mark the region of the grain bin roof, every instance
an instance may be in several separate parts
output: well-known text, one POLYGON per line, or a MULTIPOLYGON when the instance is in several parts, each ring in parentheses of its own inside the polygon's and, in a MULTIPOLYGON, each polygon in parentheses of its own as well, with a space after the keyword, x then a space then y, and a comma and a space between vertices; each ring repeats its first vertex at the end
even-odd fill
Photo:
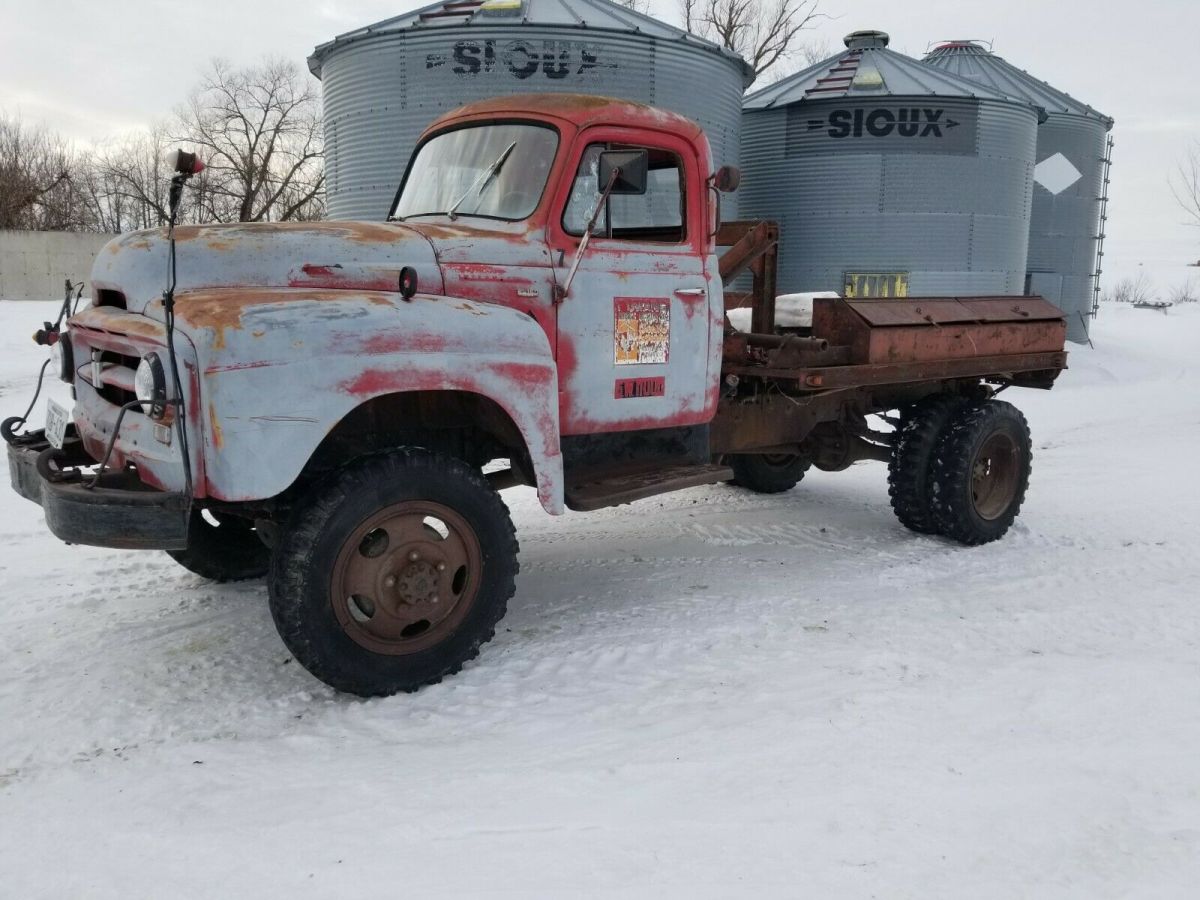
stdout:
POLYGON ((1013 97, 1019 97, 1045 109, 1048 113, 1072 115, 1100 120, 1110 129, 1113 124, 1113 119, 1019 68, 976 41, 958 40, 939 44, 924 59, 929 65, 952 66, 956 73, 1013 97))
POLYGON ((607 0, 444 0, 437 3, 338 36, 333 40, 317 46, 309 60, 309 68, 319 79, 324 58, 332 51, 346 44, 379 35, 412 29, 428 30, 449 27, 461 28, 474 26, 492 28, 531 26, 555 27, 593 32, 615 32, 649 37, 655 40, 677 42, 725 57, 741 67, 745 86, 749 86, 754 80, 754 70, 741 56, 712 42, 607 0))
POLYGON ((888 34, 877 31, 858 31, 845 37, 847 50, 747 96, 742 109, 753 110, 781 107, 806 100, 900 96, 964 97, 1021 103, 1026 102, 971 80, 937 69, 887 48, 888 34))

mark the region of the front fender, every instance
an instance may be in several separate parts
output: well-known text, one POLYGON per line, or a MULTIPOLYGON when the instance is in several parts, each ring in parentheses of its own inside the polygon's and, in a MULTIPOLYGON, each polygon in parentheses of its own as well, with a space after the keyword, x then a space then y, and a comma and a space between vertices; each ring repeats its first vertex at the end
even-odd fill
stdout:
POLYGON ((443 390, 473 392, 491 399, 507 413, 525 440, 543 507, 553 515, 563 512, 563 470, 559 444, 557 371, 546 335, 533 319, 510 308, 443 296, 419 295, 406 302, 399 294, 283 289, 200 291, 177 298, 177 321, 196 347, 202 381, 206 489, 210 497, 234 503, 276 496, 294 482, 323 439, 351 410, 376 397, 397 392, 443 390))

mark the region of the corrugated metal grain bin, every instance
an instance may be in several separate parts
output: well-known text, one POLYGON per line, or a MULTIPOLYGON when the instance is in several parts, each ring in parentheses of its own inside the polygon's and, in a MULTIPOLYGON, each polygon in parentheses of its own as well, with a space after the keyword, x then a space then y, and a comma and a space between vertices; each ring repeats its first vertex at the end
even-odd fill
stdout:
POLYGON ((565 92, 599 94, 655 105, 694 119, 706 130, 716 163, 738 164, 742 93, 753 79, 753 71, 739 56, 708 42, 606 0, 465 0, 441 3, 346 34, 316 48, 308 66, 323 82, 325 122, 328 210, 330 218, 379 220, 386 217, 418 135, 438 116, 465 103, 500 95, 536 92, 565 92))
POLYGON ((1011 96, 1022 98, 1044 109, 1048 119, 1038 129, 1033 199, 1028 256, 1028 285, 1030 292, 1043 295, 1067 313, 1069 340, 1081 342, 1087 341, 1102 224, 1101 211, 1106 184, 1107 136, 1114 120, 1033 76, 974 41, 954 41, 939 45, 924 58, 926 63, 1011 96))
POLYGON ((741 216, 775 218, 781 226, 779 292, 831 290, 855 296, 926 296, 1019 294, 1023 293, 1038 111, 1030 105, 887 49, 888 35, 875 31, 849 34, 846 51, 746 97, 743 106, 741 216))

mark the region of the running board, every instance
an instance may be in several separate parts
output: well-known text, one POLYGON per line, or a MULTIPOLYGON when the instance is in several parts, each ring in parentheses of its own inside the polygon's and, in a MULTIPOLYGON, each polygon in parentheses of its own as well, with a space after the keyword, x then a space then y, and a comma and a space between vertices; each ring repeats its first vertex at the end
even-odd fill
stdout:
POLYGON ((731 480, 735 476, 731 468, 720 465, 679 465, 634 473, 626 473, 571 485, 566 490, 566 505, 574 511, 588 511, 624 504, 656 495, 683 489, 731 480))

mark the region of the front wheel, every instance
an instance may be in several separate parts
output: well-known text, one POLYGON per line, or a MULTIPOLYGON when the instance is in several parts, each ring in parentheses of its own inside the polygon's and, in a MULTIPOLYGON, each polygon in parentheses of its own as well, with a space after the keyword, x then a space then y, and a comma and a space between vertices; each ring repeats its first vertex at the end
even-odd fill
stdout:
POLYGON ((418 449, 407 448, 358 460, 333 475, 293 514, 273 557, 268 587, 271 611, 283 642, 308 671, 336 689, 362 696, 383 696, 437 682, 477 655, 481 645, 491 639, 515 587, 518 547, 507 508, 480 472, 453 457, 418 449))
POLYGON ((268 571, 271 553, 261 539, 252 522, 242 518, 193 508, 188 533, 189 546, 185 549, 165 551, 181 566, 202 577, 219 582, 238 581, 262 577, 268 571))
POLYGON ((773 494, 791 490, 804 476, 811 464, 807 457, 791 454, 738 454, 728 457, 728 464, 736 476, 730 483, 758 493, 773 494))
POLYGON ((1011 527, 1022 505, 1030 477, 1032 456, 1028 423, 1017 408, 1003 401, 992 400, 962 407, 947 424, 931 462, 930 476, 930 507, 938 532, 964 544, 975 545, 997 540, 1011 527))

